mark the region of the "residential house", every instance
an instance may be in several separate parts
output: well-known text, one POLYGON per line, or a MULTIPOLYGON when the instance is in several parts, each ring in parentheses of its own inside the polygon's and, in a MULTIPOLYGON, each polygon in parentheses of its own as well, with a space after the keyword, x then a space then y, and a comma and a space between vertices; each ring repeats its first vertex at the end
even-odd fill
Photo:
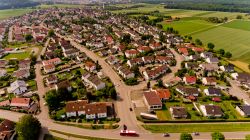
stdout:
POLYGON ((29 98, 13 98, 12 97, 10 106, 12 107, 16 107, 26 109, 30 108, 32 104, 32 100, 29 98))
POLYGON ((143 58, 142 56, 143 63, 146 64, 150 64, 155 62, 155 60, 154 56, 144 56, 143 58))
POLYGON ((238 105, 237 104, 236 109, 240 114, 241 116, 248 117, 250 116, 250 105, 238 105))
POLYGON ((72 91, 72 88, 69 81, 67 80, 63 81, 62 81, 56 84, 55 86, 56 90, 63 89, 67 89, 69 92, 72 91))
POLYGON ((198 68, 198 64, 193 62, 187 62, 184 64, 186 69, 191 69, 196 70, 198 68))
POLYGON ((51 64, 57 65, 62 63, 60 62, 62 62, 60 58, 53 58, 55 59, 46 60, 42 61, 43 66, 51 64))
POLYGON ((188 49, 185 47, 179 47, 178 50, 179 53, 184 55, 187 56, 189 55, 188 49))
POLYGON ((48 74, 49 73, 53 72, 57 69, 56 68, 54 64, 47 64, 49 65, 45 65, 44 68, 44 72, 48 74))
POLYGON ((98 102, 100 103, 95 103, 87 104, 86 107, 85 111, 86 113, 86 119, 94 119, 107 118, 107 105, 106 103, 98 102))
POLYGON ((209 117, 216 117, 216 118, 224 116, 223 115, 223 113, 220 106, 214 105, 200 105, 200 109, 204 116, 209 117))
POLYGON ((71 57, 69 58, 75 57, 79 55, 79 50, 75 49, 73 49, 63 52, 64 57, 71 57))
POLYGON ((208 57, 210 58, 206 58, 206 62, 211 64, 215 64, 219 63, 219 59, 216 57, 208 57))
POLYGON ((46 78, 46 82, 49 84, 55 84, 59 81, 58 80, 56 76, 57 75, 50 75, 46 78))
POLYGON ((151 48, 147 46, 141 46, 136 49, 141 53, 145 53, 151 51, 151 48))
POLYGON ((19 79, 26 79, 30 76, 30 72, 29 69, 22 69, 24 70, 19 70, 14 72, 13 75, 13 76, 18 78, 19 79))
POLYGON ((86 114, 86 106, 88 103, 88 101, 86 100, 79 100, 75 101, 70 101, 66 103, 65 112, 66 112, 66 116, 68 117, 72 117, 75 116, 73 117, 84 115, 86 114))
POLYGON ((10 93, 14 93, 16 95, 20 95, 24 93, 28 90, 27 87, 26 83, 24 82, 26 81, 19 80, 14 81, 16 82, 11 83, 10 87, 8 89, 9 94, 10 93))
POLYGON ((243 72, 241 73, 232 73, 231 76, 240 83, 246 84, 244 83, 250 83, 250 74, 243 72))
POLYGON ((123 78, 127 79, 136 77, 135 76, 135 75, 128 67, 124 66, 120 67, 118 70, 118 72, 123 78))
POLYGON ((14 139, 13 136, 14 138, 15 130, 15 123, 9 120, 5 119, 0 123, 0 140, 10 140, 14 139))
POLYGON ((85 66, 86 70, 93 72, 95 69, 96 71, 96 64, 94 62, 88 61, 85 63, 85 66))
POLYGON ((153 50, 158 50, 162 48, 163 48, 163 44, 162 46, 160 42, 155 42, 149 45, 149 47, 153 50))
POLYGON ((143 58, 134 58, 129 60, 128 59, 127 63, 130 67, 130 68, 137 65, 142 65, 144 63, 143 58))
POLYGON ((144 92, 143 94, 143 98, 144 102, 146 105, 149 111, 158 110, 162 109, 162 104, 161 100, 157 94, 155 94, 157 93, 152 91, 150 92, 144 92))
POLYGON ((183 118, 187 118, 188 114, 186 108, 182 107, 170 107, 170 111, 173 118, 179 118, 177 119, 183 118))
POLYGON ((155 91, 157 95, 158 95, 162 102, 170 99, 171 95, 170 91, 168 90, 170 89, 155 89, 157 90, 153 90, 151 91, 155 91))
POLYGON ((210 88, 204 89, 204 93, 208 96, 221 96, 222 95, 221 90, 213 87, 208 87, 210 88))
POLYGON ((130 58, 135 57, 140 53, 136 50, 134 49, 130 49, 132 50, 126 50, 125 53, 126 57, 130 58))
POLYGON ((3 69, 0 69, 0 77, 3 77, 7 75, 7 70, 3 69))
POLYGON ((221 71, 222 70, 224 72, 229 72, 230 73, 234 72, 234 66, 232 65, 227 65, 225 66, 221 66, 219 67, 221 71))
POLYGON ((204 52, 200 54, 201 57, 206 59, 207 58, 212 58, 213 57, 213 53, 211 52, 204 52))
POLYGON ((202 80, 203 85, 210 86, 215 86, 217 84, 216 79, 215 77, 203 77, 202 80))
POLYGON ((82 75, 82 79, 86 82, 88 83, 97 90, 98 90, 102 89, 106 87, 106 84, 99 79, 98 76, 90 74, 91 73, 86 73, 82 75))
POLYGON ((176 87, 176 91, 177 91, 183 95, 187 97, 188 96, 193 96, 198 97, 199 95, 199 90, 197 88, 191 87, 178 86, 176 87))
POLYGON ((20 60, 18 66, 19 70, 28 69, 30 69, 31 61, 29 60, 20 60))
POLYGON ((157 78, 163 74, 167 72, 168 68, 166 65, 161 65, 163 66, 159 66, 153 69, 144 71, 143 74, 145 79, 148 80, 153 80, 157 78))
POLYGON ((185 76, 183 79, 183 80, 185 83, 185 84, 189 85, 196 84, 196 80, 197 80, 196 76, 185 76))

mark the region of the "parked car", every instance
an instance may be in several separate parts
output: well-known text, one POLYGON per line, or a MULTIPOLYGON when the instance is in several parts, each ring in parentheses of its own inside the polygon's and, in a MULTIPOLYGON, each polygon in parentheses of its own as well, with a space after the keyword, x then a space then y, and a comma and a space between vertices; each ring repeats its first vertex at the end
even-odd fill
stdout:
POLYGON ((199 136, 200 135, 199 132, 194 132, 193 135, 195 136, 199 136))
POLYGON ((164 132, 163 137, 169 137, 171 135, 169 133, 165 133, 164 132))
POLYGON ((134 110, 130 107, 129 110, 132 111, 134 110))

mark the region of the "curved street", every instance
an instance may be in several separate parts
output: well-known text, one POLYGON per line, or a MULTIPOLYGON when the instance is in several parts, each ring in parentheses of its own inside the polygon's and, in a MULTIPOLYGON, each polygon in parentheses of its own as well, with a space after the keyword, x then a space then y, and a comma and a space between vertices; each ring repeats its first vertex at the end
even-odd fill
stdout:
MULTIPOLYGON (((131 107, 130 92, 134 90, 141 89, 146 87, 146 81, 142 82, 138 85, 134 86, 128 86, 124 84, 124 83, 114 70, 105 62, 104 58, 99 58, 96 54, 84 47, 69 39, 71 41, 72 45, 79 49, 81 52, 85 52, 88 57, 95 61, 98 61, 102 68, 104 73, 110 78, 112 82, 120 86, 116 86, 116 90, 119 94, 119 98, 116 104, 118 116, 121 120, 119 124, 121 125, 118 129, 106 130, 95 130, 85 129, 64 125, 59 124, 50 119, 48 114, 48 110, 47 106, 44 106, 45 101, 43 97, 48 89, 44 87, 43 81, 43 77, 40 71, 40 63, 36 63, 36 80, 38 88, 38 92, 40 96, 41 112, 37 117, 40 121, 43 127, 43 134, 48 133, 48 130, 57 130, 63 132, 79 135, 96 137, 116 139, 131 139, 131 137, 121 137, 119 134, 122 125, 125 124, 127 125, 129 130, 134 130, 138 132, 141 137, 135 138, 144 140, 149 139, 149 140, 154 139, 166 139, 160 134, 154 134, 147 131, 143 129, 140 122, 136 120, 136 117, 133 111, 129 111, 129 107, 131 107)), ((177 61, 177 65, 171 68, 172 73, 168 74, 163 77, 163 82, 167 82, 170 78, 174 77, 174 73, 180 68, 183 57, 174 51, 173 51, 177 61)), ((18 121, 19 118, 24 115, 20 113, 2 110, 0 110, 0 118, 5 118, 14 121, 18 121)), ((226 138, 234 139, 237 138, 237 139, 244 138, 246 134, 250 134, 250 132, 227 132, 223 134, 225 134, 226 138)), ((194 139, 211 139, 210 133, 200 133, 200 136, 194 136, 194 139)), ((179 139, 179 134, 173 133, 168 139, 179 139)), ((43 135, 41 135, 40 139, 43 140, 43 135)))

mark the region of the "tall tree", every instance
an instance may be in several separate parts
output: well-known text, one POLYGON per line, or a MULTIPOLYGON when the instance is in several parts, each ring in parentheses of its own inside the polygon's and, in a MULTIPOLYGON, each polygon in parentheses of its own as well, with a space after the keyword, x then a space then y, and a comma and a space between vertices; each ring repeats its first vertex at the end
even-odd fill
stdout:
POLYGON ((18 135, 18 140, 34 140, 38 139, 41 127, 41 124, 38 119, 34 117, 31 115, 24 115, 24 116, 20 118, 19 122, 17 122, 16 129, 16 131, 18 135))
POLYGON ((209 50, 213 50, 215 46, 213 43, 209 43, 208 42, 207 47, 209 50))

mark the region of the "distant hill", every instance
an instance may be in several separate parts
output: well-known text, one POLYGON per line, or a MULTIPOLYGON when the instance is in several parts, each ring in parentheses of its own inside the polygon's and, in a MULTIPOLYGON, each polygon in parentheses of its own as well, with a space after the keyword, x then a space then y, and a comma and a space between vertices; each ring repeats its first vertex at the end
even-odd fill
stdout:
POLYGON ((41 3, 30 0, 0 0, 0 10, 5 9, 20 8, 31 7, 36 6, 40 4, 41 3))

